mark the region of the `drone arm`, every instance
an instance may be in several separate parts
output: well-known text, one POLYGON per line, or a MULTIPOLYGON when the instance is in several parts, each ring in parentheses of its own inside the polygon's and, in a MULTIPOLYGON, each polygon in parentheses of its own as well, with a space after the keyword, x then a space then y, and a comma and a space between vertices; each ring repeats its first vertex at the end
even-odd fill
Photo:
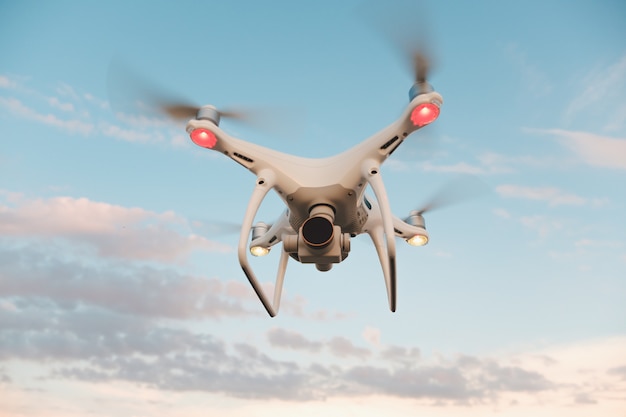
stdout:
POLYGON ((376 247, 382 267, 386 286, 390 310, 395 313, 396 307, 396 259, 395 236, 392 220, 393 216, 384 184, 380 175, 380 164, 373 160, 365 160, 362 166, 363 174, 372 188, 377 199, 382 220, 382 231, 380 226, 374 228, 370 233, 370 235, 376 247), (386 239, 385 252, 383 249, 383 231, 386 239))
POLYGON ((253 192, 245 214, 241 230, 238 248, 238 255, 240 263, 244 273, 248 279, 258 297, 270 316, 274 317, 278 312, 284 279, 288 258, 288 254, 283 251, 280 260, 274 290, 273 302, 271 304, 261 285, 258 281, 249 263, 248 258, 247 243, 254 219, 260 205, 270 189, 274 186, 275 176, 273 172, 269 170, 262 170, 257 177, 257 184, 253 192))

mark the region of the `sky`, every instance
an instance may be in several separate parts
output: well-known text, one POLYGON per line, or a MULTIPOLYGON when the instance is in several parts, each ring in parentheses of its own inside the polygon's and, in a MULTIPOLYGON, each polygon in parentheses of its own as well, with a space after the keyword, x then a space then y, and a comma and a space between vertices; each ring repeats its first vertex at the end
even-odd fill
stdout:
MULTIPOLYGON (((355 0, 302 2, 284 1, 0 1, 0 417, 148 416, 376 416, 623 416, 626 411, 626 192, 626 5, 618 0, 380 2, 355 0), (237 264, 237 235, 223 230, 242 221, 256 177, 223 155, 194 146, 185 133, 185 125, 154 114, 117 107, 114 95, 132 95, 133 84, 115 84, 112 70, 121 62, 142 80, 200 104, 268 109, 263 127, 224 121, 220 127, 236 137, 299 156, 324 157, 344 151, 395 121, 407 104, 413 76, 392 32, 414 37, 428 48, 432 61, 431 82, 445 100, 438 121, 410 136, 381 169, 394 213, 402 218, 451 184, 476 197, 426 214, 430 243, 418 249, 398 240, 398 309, 389 312, 381 268, 368 237, 354 238, 349 258, 328 272, 289 262, 279 316, 269 318, 237 264)), ((276 247, 268 257, 253 260, 260 279, 271 288, 281 248, 276 247)), ((273 222, 284 208, 273 195, 265 201, 256 220, 273 222)))

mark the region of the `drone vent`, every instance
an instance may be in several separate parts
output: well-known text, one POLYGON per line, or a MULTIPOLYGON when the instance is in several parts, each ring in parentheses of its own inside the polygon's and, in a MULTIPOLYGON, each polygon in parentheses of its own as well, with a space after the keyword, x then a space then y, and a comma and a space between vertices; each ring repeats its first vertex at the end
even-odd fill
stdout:
POLYGON ((382 150, 385 150, 397 141, 400 138, 397 136, 395 136, 389 140, 379 148, 382 150))
POLYGON ((250 158, 246 156, 236 152, 234 152, 233 155, 247 162, 252 163, 254 162, 253 159, 250 158))

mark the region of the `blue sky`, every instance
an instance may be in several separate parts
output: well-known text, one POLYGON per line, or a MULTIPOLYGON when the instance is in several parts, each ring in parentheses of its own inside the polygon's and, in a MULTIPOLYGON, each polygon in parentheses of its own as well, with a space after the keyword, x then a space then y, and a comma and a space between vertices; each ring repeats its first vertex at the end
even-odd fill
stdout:
MULTIPOLYGON (((169 415, 380 415, 484 416, 623 415, 626 384, 626 238, 626 98, 626 6, 620 1, 441 2, 405 3, 345 1, 194 2, 0 1, 0 383, 0 416, 169 415), (431 213, 425 218, 432 242, 420 249, 398 242, 398 312, 388 312, 382 274, 371 242, 355 238, 349 258, 325 274, 308 265, 289 263, 280 315, 270 320, 253 293, 236 260, 237 236, 211 232, 212 222, 241 223, 255 177, 225 157, 193 146, 181 125, 150 114, 135 114, 111 107, 108 80, 112 63, 122 62, 160 86, 201 104, 265 106, 276 111, 272 130, 224 122, 222 127, 240 138, 299 156, 322 157, 343 151, 396 120, 406 104, 412 77, 401 52, 370 24, 373 15, 392 20, 401 32, 426 37, 434 60, 431 81, 445 100, 438 122, 412 135, 384 166, 383 175, 394 212, 403 217, 451 181, 478 179, 487 191, 478 198, 431 213)), ((269 283, 274 280, 277 250, 254 264, 269 283)), ((275 196, 262 206, 259 220, 273 221, 283 208, 275 196)))

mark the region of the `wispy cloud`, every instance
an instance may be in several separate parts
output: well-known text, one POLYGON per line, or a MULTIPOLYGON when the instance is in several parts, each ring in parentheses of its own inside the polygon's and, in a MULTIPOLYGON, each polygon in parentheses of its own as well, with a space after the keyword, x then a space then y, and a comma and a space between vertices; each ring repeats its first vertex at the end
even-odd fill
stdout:
POLYGON ((538 97, 543 96, 551 92, 553 87, 546 74, 536 65, 531 62, 526 52, 522 51, 518 45, 510 44, 504 50, 521 76, 525 86, 525 90, 538 97))
POLYGON ((57 109, 61 110, 65 112, 73 112, 75 109, 73 104, 68 102, 63 102, 56 97, 49 97, 47 101, 50 106, 57 109))
POLYGON ((575 194, 565 192, 555 187, 532 187, 507 184, 497 186, 495 190, 500 195, 506 198, 515 198, 542 201, 547 202, 550 206, 567 205, 583 205, 588 203, 587 199, 575 194))
POLYGON ((623 123, 626 119, 625 113, 624 96, 626 93, 626 55, 621 57, 618 61, 610 65, 595 69, 583 78, 583 88, 580 94, 573 99, 565 111, 565 116, 566 120, 571 121, 577 116, 583 113, 590 113, 595 114, 599 107, 609 121, 604 127, 607 130, 613 131, 623 128, 623 123))
POLYGON ((0 97, 0 106, 3 107, 13 114, 25 118, 25 119, 56 127, 72 133, 87 135, 91 134, 94 130, 94 125, 91 123, 76 119, 63 119, 51 113, 40 113, 29 107, 16 98, 6 98, 0 97))
POLYGON ((57 128, 73 134, 85 136, 95 136, 100 135, 129 142, 148 143, 169 143, 173 146, 179 146, 186 141, 181 140, 181 134, 173 129, 173 125, 163 118, 118 113, 114 118, 110 110, 108 101, 97 97, 90 93, 81 93, 69 84, 61 83, 57 86, 52 96, 23 87, 15 80, 6 76, 0 76, 0 88, 11 88, 14 96, 0 97, 0 106, 14 115, 25 119, 57 128))
POLYGON ((460 162, 452 164, 447 165, 443 164, 434 164, 430 162, 426 162, 420 165, 423 170, 429 172, 434 172, 451 173, 464 174, 477 175, 485 173, 485 168, 478 166, 469 164, 464 162, 460 162))
POLYGON ((622 170, 626 170, 626 139, 609 137, 586 132, 565 130, 561 129, 528 129, 532 132, 546 134, 557 137, 560 143, 575 154, 585 163, 589 165, 598 167, 622 170))
POLYGON ((565 226, 561 220, 543 215, 531 215, 529 216, 523 216, 518 219, 519 223, 525 227, 529 229, 533 230, 541 237, 545 237, 552 234, 557 231, 563 230, 565 226))
POLYGON ((5 75, 0 75, 0 88, 4 88, 8 89, 17 87, 17 82, 9 77, 5 75))
POLYGON ((433 172, 476 175, 488 175, 509 174, 517 172, 522 168, 528 167, 539 168, 551 168, 564 162, 551 157, 530 155, 509 155, 493 152, 484 152, 472 157, 473 161, 451 162, 448 163, 434 159, 418 163, 408 162, 395 159, 391 159, 385 163, 394 171, 407 172, 413 170, 418 170, 428 172, 433 172))
POLYGON ((160 132, 131 129, 125 128, 121 126, 105 122, 100 124, 98 131, 105 136, 123 140, 130 142, 146 143, 151 142, 159 142, 163 141, 163 136, 160 132))

